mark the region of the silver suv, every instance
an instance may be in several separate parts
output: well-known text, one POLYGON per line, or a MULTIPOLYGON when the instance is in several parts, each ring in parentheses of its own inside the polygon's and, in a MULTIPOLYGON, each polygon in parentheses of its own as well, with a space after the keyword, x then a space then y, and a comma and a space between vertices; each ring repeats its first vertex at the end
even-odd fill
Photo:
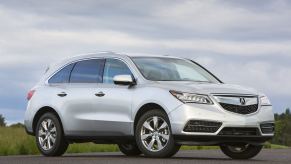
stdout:
POLYGON ((262 144, 273 137, 274 129, 274 119, 271 104, 265 95, 252 89, 240 86, 225 84, 202 66, 191 60, 176 57, 162 56, 131 56, 109 52, 74 57, 64 60, 49 67, 39 82, 27 95, 28 104, 25 116, 25 124, 27 132, 35 136, 37 145, 42 154, 48 156, 58 156, 63 154, 70 143, 86 142, 103 143, 114 143, 118 145, 122 153, 129 156, 136 156, 142 154, 149 157, 169 157, 174 155, 179 149, 181 145, 218 145, 227 156, 237 159, 249 159, 258 154, 262 148, 262 144))

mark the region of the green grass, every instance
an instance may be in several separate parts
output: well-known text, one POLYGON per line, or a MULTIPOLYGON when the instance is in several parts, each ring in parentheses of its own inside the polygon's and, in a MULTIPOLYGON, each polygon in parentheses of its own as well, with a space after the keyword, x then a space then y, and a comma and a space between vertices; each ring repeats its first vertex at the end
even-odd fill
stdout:
MULTIPOLYGON (((25 128, 17 127, 0 127, 0 155, 4 156, 9 155, 35 155, 39 154, 35 141, 35 137, 27 135, 24 129, 25 128)), ((74 153, 93 152, 110 152, 119 151, 117 145, 108 145, 89 143, 84 143, 80 144, 71 144, 66 152, 70 153, 74 153)))
POLYGON ((14 128, 4 127, 0 127, 0 155, 17 155, 22 154, 20 155, 29 154, 38 154, 38 151, 35 143, 35 139, 33 137, 26 134, 24 128, 14 128))
MULTIPOLYGON (((35 141, 35 137, 27 135, 23 127, 0 127, 0 156, 13 155, 34 155, 39 154, 35 141)), ((71 144, 68 149, 66 153, 75 153, 96 152, 114 152, 119 151, 118 146, 116 145, 109 145, 89 143, 84 143, 80 144, 71 144)), ((219 149, 219 147, 217 146, 184 146, 180 149, 185 150, 200 150, 215 149, 219 149)), ((266 148, 279 149, 284 148, 288 148, 288 147, 280 145, 273 145, 275 144, 266 143, 264 147, 266 148)))
POLYGON ((267 141, 264 145, 264 148, 267 149, 283 149, 290 148, 288 146, 280 145, 272 144, 268 142, 267 141))

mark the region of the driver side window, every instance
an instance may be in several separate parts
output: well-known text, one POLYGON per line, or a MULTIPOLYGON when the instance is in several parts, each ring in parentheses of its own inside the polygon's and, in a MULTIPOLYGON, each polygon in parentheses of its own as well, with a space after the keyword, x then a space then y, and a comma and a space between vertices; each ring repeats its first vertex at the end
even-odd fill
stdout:
POLYGON ((113 81, 113 77, 117 75, 132 75, 131 71, 130 70, 127 65, 123 62, 117 59, 106 59, 105 65, 104 68, 103 79, 103 83, 111 84, 115 83, 113 81))

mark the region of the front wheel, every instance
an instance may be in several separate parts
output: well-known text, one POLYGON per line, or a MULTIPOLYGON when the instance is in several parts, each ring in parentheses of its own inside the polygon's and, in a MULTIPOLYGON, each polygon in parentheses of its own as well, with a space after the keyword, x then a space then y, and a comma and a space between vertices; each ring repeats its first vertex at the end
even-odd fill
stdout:
POLYGON ((145 156, 152 157, 157 157, 161 158, 166 157, 170 157, 174 155, 179 150, 180 146, 175 144, 171 131, 169 119, 168 120, 167 114, 159 110, 151 110, 142 115, 137 124, 135 133, 136 141, 137 144, 139 148, 143 153, 145 156))
POLYGON ((235 159, 249 159, 254 157, 260 152, 263 147, 262 145, 256 145, 246 144, 242 144, 240 145, 221 145, 220 148, 223 153, 229 157, 235 159))
POLYGON ((63 154, 67 149, 69 143, 65 140, 62 128, 60 122, 56 116, 52 113, 44 113, 46 114, 42 115, 38 121, 35 133, 36 133, 36 141, 38 148, 43 155, 48 156, 59 156, 63 154))

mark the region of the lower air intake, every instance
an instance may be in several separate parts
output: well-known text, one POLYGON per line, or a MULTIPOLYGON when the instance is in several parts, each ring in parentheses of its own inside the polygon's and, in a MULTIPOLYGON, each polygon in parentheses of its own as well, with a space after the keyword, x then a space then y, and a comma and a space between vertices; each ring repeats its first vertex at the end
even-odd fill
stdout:
POLYGON ((260 135, 259 130, 258 132, 258 128, 242 128, 230 127, 226 127, 222 129, 219 133, 219 135, 226 136, 256 136, 260 135))
POLYGON ((220 122, 206 121, 196 120, 192 120, 190 121, 186 124, 186 125, 184 129, 185 132, 199 132, 210 133, 214 133, 221 127, 222 123, 220 122))
POLYGON ((274 123, 262 123, 264 124, 260 124, 260 126, 262 133, 266 134, 270 134, 274 133, 275 127, 274 123))

